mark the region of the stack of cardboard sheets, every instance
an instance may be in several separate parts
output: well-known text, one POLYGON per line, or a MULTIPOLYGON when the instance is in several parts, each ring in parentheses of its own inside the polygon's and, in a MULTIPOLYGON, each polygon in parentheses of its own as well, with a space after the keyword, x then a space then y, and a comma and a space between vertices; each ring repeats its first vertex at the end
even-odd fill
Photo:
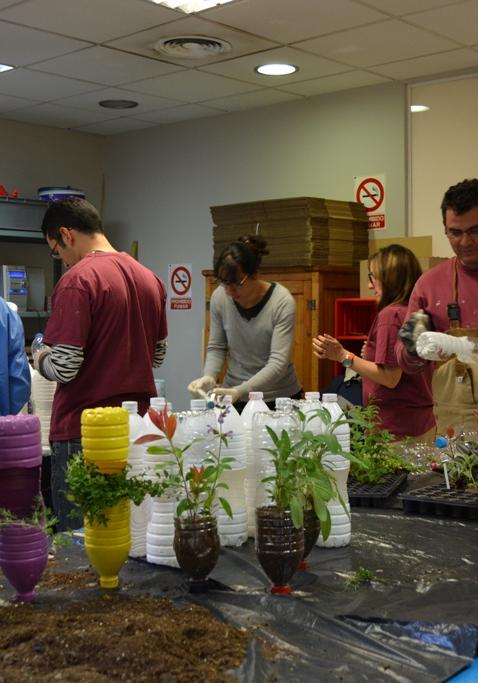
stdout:
POLYGON ((363 205, 359 203, 307 197, 298 197, 210 207, 214 225, 213 229, 214 263, 225 246, 244 234, 257 234, 266 240, 268 249, 270 253, 263 258, 262 264, 266 266, 321 266, 326 265, 351 266, 368 257, 368 219, 363 205))

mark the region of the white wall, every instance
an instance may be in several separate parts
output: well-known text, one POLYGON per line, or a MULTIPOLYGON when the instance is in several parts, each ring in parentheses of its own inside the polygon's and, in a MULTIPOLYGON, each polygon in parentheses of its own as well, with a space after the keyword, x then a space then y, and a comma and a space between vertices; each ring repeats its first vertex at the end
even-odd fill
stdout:
POLYGON ((167 395, 177 410, 188 406, 187 383, 202 372, 202 333, 204 317, 204 285, 200 270, 212 267, 212 223, 209 206, 264 199, 308 195, 343 200, 354 200, 353 176, 374 173, 386 173, 388 186, 387 211, 390 227, 384 236, 405 234, 405 89, 400 83, 337 93, 272 107, 170 125, 107 138, 105 164, 106 187, 105 218, 108 232, 118 248, 129 249, 132 240, 139 239, 139 260, 166 280, 168 263, 193 263, 193 310, 169 312, 170 346, 166 361, 158 375, 166 379, 167 395))
POLYGON ((478 151, 477 134, 478 77, 470 77, 457 80, 450 80, 415 86, 411 90, 411 102, 417 104, 427 104, 431 110, 411 115, 411 230, 413 235, 433 235, 433 255, 449 257, 453 253, 444 232, 440 208, 444 192, 452 185, 466 178, 478 177, 477 155, 478 151))

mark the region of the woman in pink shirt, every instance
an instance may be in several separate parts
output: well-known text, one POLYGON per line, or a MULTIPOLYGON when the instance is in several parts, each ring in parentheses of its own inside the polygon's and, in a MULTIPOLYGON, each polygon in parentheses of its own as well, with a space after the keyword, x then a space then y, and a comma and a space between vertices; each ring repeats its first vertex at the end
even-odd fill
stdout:
POLYGON ((376 295, 378 313, 372 324, 360 358, 344 348, 338 340, 328 334, 318 335, 313 341, 313 352, 320 359, 328 359, 339 362, 345 367, 352 367, 363 379, 363 405, 373 402, 378 406, 379 428, 389 430, 398 441, 407 438, 431 442, 435 434, 435 423, 431 390, 431 367, 422 373, 406 374, 399 367, 395 353, 395 346, 399 331, 406 317, 409 297, 416 281, 421 274, 421 267, 413 252, 403 246, 393 244, 376 252, 369 260, 369 289, 376 295))

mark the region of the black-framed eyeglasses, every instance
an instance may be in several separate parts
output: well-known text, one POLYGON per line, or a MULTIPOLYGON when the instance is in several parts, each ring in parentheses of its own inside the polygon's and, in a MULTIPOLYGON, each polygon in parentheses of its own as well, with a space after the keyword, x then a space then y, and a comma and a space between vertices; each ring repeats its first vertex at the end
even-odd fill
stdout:
POLYGON ((371 285, 373 285, 375 284, 375 280, 374 276, 372 272, 368 272, 368 279, 371 285))
POLYGON ((461 239, 465 234, 472 239, 478 239, 478 225, 477 225, 469 228, 470 229, 463 230, 451 228, 446 228, 445 232, 449 238, 456 239, 461 239))
POLYGON ((226 288, 227 287, 238 289, 242 288, 249 276, 247 273, 241 280, 239 283, 227 281, 228 280, 223 280, 219 278, 216 279, 217 284, 226 288))
POLYGON ((62 258, 60 254, 56 251, 56 249, 59 244, 58 240, 57 239, 53 248, 50 248, 50 257, 55 260, 61 260, 62 258))

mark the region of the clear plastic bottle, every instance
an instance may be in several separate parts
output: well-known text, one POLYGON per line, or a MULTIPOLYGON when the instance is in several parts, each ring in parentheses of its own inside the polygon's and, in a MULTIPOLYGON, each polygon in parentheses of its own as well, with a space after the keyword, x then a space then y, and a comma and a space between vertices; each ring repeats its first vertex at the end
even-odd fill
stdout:
POLYGON ((324 433, 325 429, 323 422, 318 412, 324 407, 320 399, 320 392, 305 392, 305 399, 299 406, 306 418, 305 428, 316 435, 324 433))
MULTIPOLYGON (((128 462, 129 468, 127 476, 144 476, 144 446, 134 444, 134 441, 145 433, 145 425, 143 419, 138 413, 138 405, 137 401, 124 401, 121 406, 128 411, 130 444, 128 452, 128 462)), ((130 557, 142 557, 146 555, 146 533, 150 510, 150 502, 149 497, 145 497, 140 505, 135 505, 131 500, 130 507, 130 519, 131 547, 129 553, 130 557)))
POLYGON ((256 474, 255 451, 253 447, 252 429, 254 414, 258 412, 271 412, 269 408, 263 399, 263 392, 250 392, 248 401, 241 414, 242 425, 244 430, 246 447, 246 462, 245 485, 245 491, 248 525, 249 536, 255 537, 255 509, 256 487, 256 474))
POLYGON ((218 521, 218 529, 221 545, 226 546, 238 547, 247 541, 248 535, 247 513, 245 497, 246 449, 245 433, 240 415, 232 403, 231 397, 226 395, 223 400, 226 408, 225 415, 223 410, 215 409, 218 425, 223 434, 227 434, 227 445, 221 444, 221 457, 231 457, 235 460, 230 464, 231 469, 224 472, 220 480, 228 485, 228 489, 222 490, 220 495, 227 499, 233 512, 233 519, 228 518, 222 507, 218 507, 217 517, 218 521))
POLYGON ((191 399, 190 402, 190 407, 191 411, 195 411, 206 410, 207 408, 207 403, 206 399, 200 398, 198 399, 191 399))
MULTIPOLYGON (((331 500, 327 505, 331 518, 331 533, 325 542, 320 534, 316 545, 323 547, 342 547, 350 544, 351 534, 351 525, 350 508, 347 487, 347 481, 350 468, 349 460, 338 454, 329 453, 324 456, 322 461, 330 470, 335 480, 338 492, 345 505, 345 510, 338 497, 331 500)), ((336 394, 324 394, 322 397, 323 407, 328 410, 332 418, 332 424, 329 428, 331 432, 335 434, 339 443, 344 451, 350 452, 350 428, 345 418, 343 411, 338 403, 336 394), (334 427, 333 423, 342 421, 342 424, 334 427)))

